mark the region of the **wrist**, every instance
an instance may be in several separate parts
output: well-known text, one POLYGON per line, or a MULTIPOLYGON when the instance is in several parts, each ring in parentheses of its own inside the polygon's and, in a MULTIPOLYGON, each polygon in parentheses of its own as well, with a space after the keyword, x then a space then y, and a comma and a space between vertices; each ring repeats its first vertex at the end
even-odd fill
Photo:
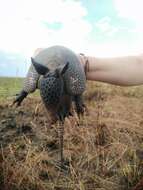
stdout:
POLYGON ((86 77, 87 76, 87 72, 89 72, 89 61, 87 57, 82 53, 81 52, 78 56, 81 64, 83 66, 85 73, 86 77))

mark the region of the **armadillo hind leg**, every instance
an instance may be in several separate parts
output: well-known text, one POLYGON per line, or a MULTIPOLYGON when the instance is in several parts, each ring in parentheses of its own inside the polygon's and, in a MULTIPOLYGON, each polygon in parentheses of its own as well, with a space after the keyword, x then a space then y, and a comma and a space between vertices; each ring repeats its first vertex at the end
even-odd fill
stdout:
POLYGON ((82 115, 83 115, 85 107, 85 104, 84 106, 82 95, 77 95, 73 97, 75 98, 74 99, 76 110, 76 111, 79 117, 82 115))

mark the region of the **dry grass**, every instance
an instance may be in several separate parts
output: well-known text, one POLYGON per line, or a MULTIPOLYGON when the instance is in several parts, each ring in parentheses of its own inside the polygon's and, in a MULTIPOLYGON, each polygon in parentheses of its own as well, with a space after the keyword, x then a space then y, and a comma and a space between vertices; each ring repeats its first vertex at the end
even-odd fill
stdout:
POLYGON ((117 87, 96 83, 97 84, 89 83, 85 98, 87 107, 87 111, 83 119, 77 122, 77 117, 66 119, 65 125, 64 148, 64 155, 69 161, 70 165, 70 169, 69 173, 60 172, 56 165, 56 161, 59 155, 57 125, 49 125, 49 118, 44 116, 45 112, 39 98, 33 97, 29 98, 24 102, 22 107, 17 109, 8 106, 8 99, 5 103, 1 102, 0 111, 0 132, 1 136, 0 141, 1 145, 0 150, 0 179, 1 189, 6 190, 96 190, 129 190, 137 184, 143 176, 143 115, 143 111, 142 107, 143 101, 143 91, 142 87, 126 88, 117 87))

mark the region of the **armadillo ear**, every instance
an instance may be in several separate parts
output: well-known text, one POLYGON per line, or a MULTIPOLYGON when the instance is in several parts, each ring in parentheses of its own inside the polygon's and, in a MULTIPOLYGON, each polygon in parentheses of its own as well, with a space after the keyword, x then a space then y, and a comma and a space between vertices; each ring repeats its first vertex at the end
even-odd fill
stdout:
POLYGON ((69 62, 67 62, 66 65, 65 65, 62 67, 60 67, 55 70, 56 76, 57 78, 61 76, 65 73, 68 68, 69 64, 69 62))
POLYGON ((37 62, 31 57, 31 61, 34 67, 38 73, 38 74, 43 75, 44 75, 49 72, 49 69, 45 66, 37 62))

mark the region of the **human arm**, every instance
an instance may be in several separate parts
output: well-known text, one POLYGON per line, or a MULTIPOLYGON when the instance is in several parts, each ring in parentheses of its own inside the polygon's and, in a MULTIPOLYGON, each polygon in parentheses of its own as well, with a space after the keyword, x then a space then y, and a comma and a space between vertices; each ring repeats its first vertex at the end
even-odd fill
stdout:
POLYGON ((104 82, 116 85, 124 86, 128 86, 139 85, 143 84, 143 55, 132 56, 128 56, 109 58, 100 58, 88 56, 80 55, 79 58, 81 62, 84 66, 85 67, 86 75, 87 80, 98 81, 104 82))

